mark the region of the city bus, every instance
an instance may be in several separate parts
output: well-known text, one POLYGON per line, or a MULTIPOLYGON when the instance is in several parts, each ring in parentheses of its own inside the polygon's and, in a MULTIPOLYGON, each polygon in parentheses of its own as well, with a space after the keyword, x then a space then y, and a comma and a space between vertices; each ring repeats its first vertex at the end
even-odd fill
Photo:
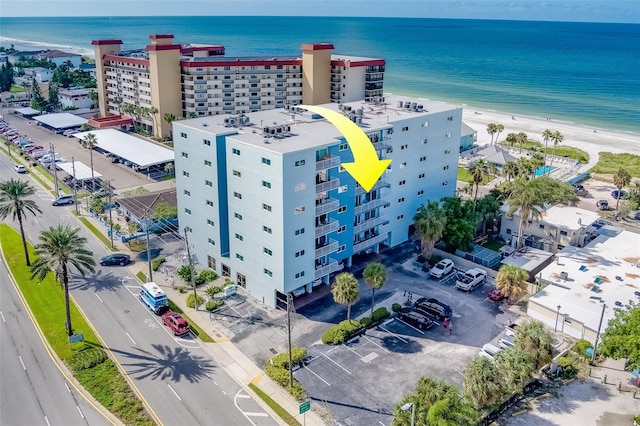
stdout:
POLYGON ((158 285, 153 282, 149 282, 142 285, 139 297, 143 304, 156 314, 160 314, 163 307, 168 306, 168 299, 166 294, 158 285))

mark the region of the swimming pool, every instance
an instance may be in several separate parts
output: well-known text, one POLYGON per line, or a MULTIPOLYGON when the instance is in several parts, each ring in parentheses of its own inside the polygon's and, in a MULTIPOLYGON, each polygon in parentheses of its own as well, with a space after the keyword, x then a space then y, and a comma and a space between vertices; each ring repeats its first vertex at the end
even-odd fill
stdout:
POLYGON ((538 177, 551 172, 557 169, 557 167, 551 166, 541 166, 535 170, 535 176, 538 177))

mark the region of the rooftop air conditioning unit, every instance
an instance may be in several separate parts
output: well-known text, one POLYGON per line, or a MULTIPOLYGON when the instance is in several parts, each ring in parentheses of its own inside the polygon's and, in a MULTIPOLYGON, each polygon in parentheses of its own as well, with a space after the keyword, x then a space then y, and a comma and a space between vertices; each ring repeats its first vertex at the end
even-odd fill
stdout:
POLYGON ((398 101, 397 103, 397 107, 400 108, 404 107, 403 106, 403 102, 402 101, 398 101))
POLYGON ((560 272, 560 278, 565 281, 567 281, 568 277, 568 273, 564 271, 560 272))
POLYGON ((404 104, 404 108, 407 109, 409 109, 411 104, 410 102, 405 102, 404 104))

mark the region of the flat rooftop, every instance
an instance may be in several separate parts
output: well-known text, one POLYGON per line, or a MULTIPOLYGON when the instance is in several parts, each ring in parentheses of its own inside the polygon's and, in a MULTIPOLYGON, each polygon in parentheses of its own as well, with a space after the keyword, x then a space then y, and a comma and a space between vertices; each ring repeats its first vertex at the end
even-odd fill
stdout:
MULTIPOLYGON (((534 248, 526 246, 516 251, 512 251, 510 255, 502 260, 500 264, 505 264, 517 266, 529 272, 533 271, 545 262, 549 260, 553 255, 552 253, 534 248)), ((504 250, 508 252, 509 250, 504 250)))
POLYGON ((599 214, 588 210, 570 206, 552 206, 542 212, 542 216, 541 223, 547 223, 555 226, 572 230, 577 230, 584 226, 588 226, 592 224, 601 217, 599 214))
POLYGON ((33 117, 35 120, 55 129, 63 129, 75 127, 79 127, 83 124, 87 124, 88 120, 70 113, 52 113, 33 117))
MULTIPOLYGON (((216 135, 228 135, 227 137, 243 144, 258 146, 263 149, 278 154, 283 154, 313 148, 319 148, 332 145, 343 138, 341 133, 330 123, 318 115, 293 107, 289 109, 276 109, 245 114, 251 122, 247 125, 238 128, 225 126, 225 119, 235 116, 224 115, 208 116, 174 122, 175 124, 200 131, 206 131, 216 135), (289 126, 288 134, 280 138, 265 137, 264 127, 289 126)), ((352 112, 362 109, 362 122, 360 126, 366 134, 393 127, 394 122, 417 117, 427 117, 432 114, 459 109, 453 105, 421 98, 414 98, 384 94, 385 101, 376 103, 361 101, 345 103, 343 107, 350 107, 352 112), (423 110, 419 112, 397 106, 400 101, 423 105, 423 110)), ((338 103, 329 103, 321 106, 335 111, 340 111, 338 103)))

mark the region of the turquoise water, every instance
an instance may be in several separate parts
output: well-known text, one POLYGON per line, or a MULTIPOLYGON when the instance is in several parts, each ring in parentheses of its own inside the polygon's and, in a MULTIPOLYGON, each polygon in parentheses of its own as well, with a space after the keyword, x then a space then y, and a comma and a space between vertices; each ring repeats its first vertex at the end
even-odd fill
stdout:
POLYGON ((535 170, 534 173, 535 176, 538 177, 551 172, 557 169, 557 167, 553 166, 541 166, 535 170))
POLYGON ((335 45, 335 53, 378 57, 386 59, 385 91, 399 94, 420 96, 515 114, 545 117, 596 127, 640 132, 640 24, 581 23, 390 18, 262 17, 126 17, 91 18, 1 18, 1 33, 3 37, 89 48, 92 39, 118 38, 124 42, 123 48, 140 48, 148 44, 148 34, 174 33, 177 42, 223 44, 230 56, 299 54, 301 43, 330 42, 335 45))

